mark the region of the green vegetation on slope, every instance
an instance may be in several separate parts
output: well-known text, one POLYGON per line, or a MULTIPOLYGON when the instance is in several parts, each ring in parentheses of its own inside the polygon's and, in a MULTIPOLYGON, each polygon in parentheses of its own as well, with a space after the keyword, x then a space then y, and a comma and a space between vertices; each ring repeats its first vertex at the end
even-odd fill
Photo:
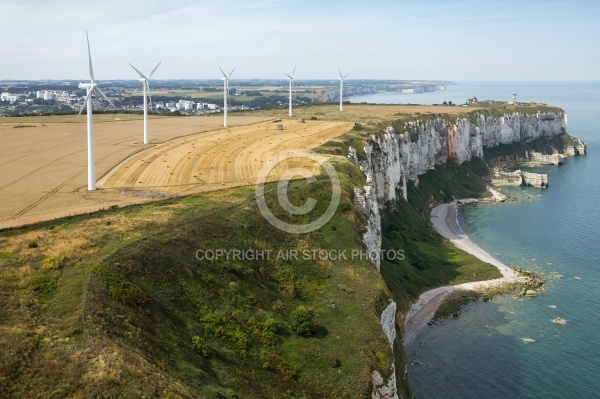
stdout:
POLYGON ((416 187, 412 182, 408 184, 408 201, 399 199, 382 212, 382 249, 387 250, 404 249, 406 257, 405 261, 382 260, 381 273, 398 302, 399 309, 408 309, 412 303, 422 292, 439 286, 501 277, 499 271, 494 267, 460 250, 436 233, 429 219, 429 213, 432 206, 441 202, 449 202, 457 198, 479 197, 485 195, 485 188, 481 177, 487 173, 487 168, 481 159, 476 158, 461 165, 452 162, 438 166, 419 178, 419 183, 416 187))
MULTIPOLYGON (((0 292, 3 296, 0 312, 0 344, 5 355, 0 361, 0 397, 109 397, 268 398, 360 398, 370 395, 370 370, 388 372, 392 357, 378 318, 390 295, 380 275, 366 259, 324 259, 304 256, 302 251, 321 249, 340 251, 363 250, 360 236, 366 220, 351 204, 352 187, 364 185, 361 171, 343 159, 336 164, 343 184, 341 205, 332 220, 322 229, 306 235, 285 234, 271 226, 258 211, 252 188, 230 190, 65 219, 0 233, 0 245, 4 248, 0 260, 0 292), (196 250, 230 249, 271 251, 268 259, 196 259, 196 250), (279 251, 299 251, 298 259, 276 259, 279 251)), ((312 213, 320 214, 329 202, 330 184, 325 177, 311 183, 302 180, 289 183, 290 202, 300 206, 309 196, 320 200, 312 213)), ((274 185, 267 185, 266 201, 279 216, 274 185)), ((291 216, 295 222, 302 222, 302 216, 291 216)))

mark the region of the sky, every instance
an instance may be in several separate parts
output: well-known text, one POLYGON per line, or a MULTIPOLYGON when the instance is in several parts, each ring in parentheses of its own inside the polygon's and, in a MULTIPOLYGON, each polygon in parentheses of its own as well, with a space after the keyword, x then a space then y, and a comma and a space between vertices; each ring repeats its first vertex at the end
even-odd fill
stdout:
POLYGON ((96 79, 134 79, 138 77, 128 63, 147 73, 162 60, 155 79, 212 79, 221 77, 217 64, 227 71, 237 67, 231 79, 283 79, 297 64, 296 79, 336 79, 338 66, 351 79, 419 79, 465 81, 580 81, 599 80, 600 50, 600 0, 503 0, 344 0, 230 0, 226 1, 86 0, 0 0, 0 80, 39 79, 88 79, 86 33, 88 29, 96 79))

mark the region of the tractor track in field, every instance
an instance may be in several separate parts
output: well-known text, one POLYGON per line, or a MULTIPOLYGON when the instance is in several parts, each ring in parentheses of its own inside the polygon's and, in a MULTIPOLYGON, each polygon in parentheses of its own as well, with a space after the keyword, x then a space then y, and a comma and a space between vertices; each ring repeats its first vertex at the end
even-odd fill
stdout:
MULTIPOLYGON (((79 171, 59 185, 54 188, 50 191, 42 196, 34 202, 23 209, 14 215, 3 220, 10 220, 15 219, 25 214, 39 205, 58 192, 62 188, 88 170, 84 168, 79 171)), ((118 150, 104 156, 100 158, 95 161, 96 164, 101 161, 112 156, 117 153, 123 150, 118 150)))

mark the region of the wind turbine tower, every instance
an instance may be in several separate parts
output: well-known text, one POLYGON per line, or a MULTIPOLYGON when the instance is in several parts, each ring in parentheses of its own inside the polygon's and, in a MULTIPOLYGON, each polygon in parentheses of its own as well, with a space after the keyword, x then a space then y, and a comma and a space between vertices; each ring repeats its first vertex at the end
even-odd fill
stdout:
POLYGON ((343 76, 339 68, 338 67, 338 71, 340 76, 339 78, 340 82, 340 112, 344 111, 343 110, 343 84, 345 79, 348 75, 343 76))
POLYGON ((86 34, 88 50, 89 65, 90 79, 90 83, 80 83, 78 87, 87 90, 87 95, 79 114, 80 116, 85 106, 87 109, 87 132, 88 166, 88 190, 92 191, 96 190, 95 168, 94 149, 93 123, 92 116, 92 93, 95 91, 103 97, 115 108, 114 104, 108 98, 98 87, 94 80, 94 76, 92 64, 91 52, 89 42, 89 36, 86 29, 86 34))
POLYGON ((291 77, 289 74, 285 73, 289 80, 289 117, 292 117, 292 89, 294 78, 296 67, 296 65, 291 75, 291 77))
MULTIPOLYGON (((149 81, 152 76, 159 66, 160 66, 161 62, 146 76, 142 73, 130 63, 129 64, 140 76, 140 80, 143 85, 143 96, 144 118, 144 129, 143 144, 149 144, 148 121, 148 115, 147 92, 150 97, 149 89, 149 81)), ((150 107, 152 107, 152 102, 150 98, 150 107)))
POLYGON ((235 69, 235 68, 227 75, 219 65, 219 68, 222 73, 223 77, 221 78, 224 82, 224 127, 228 127, 228 118, 227 114, 228 108, 227 100, 228 96, 228 84, 229 80, 235 69))

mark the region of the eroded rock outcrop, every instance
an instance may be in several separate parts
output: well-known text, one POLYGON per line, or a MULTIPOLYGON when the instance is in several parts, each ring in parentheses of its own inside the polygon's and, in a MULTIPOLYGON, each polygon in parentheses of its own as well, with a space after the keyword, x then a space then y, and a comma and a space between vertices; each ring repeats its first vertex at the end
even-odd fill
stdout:
POLYGON ((525 172, 520 170, 512 171, 507 171, 500 168, 494 168, 492 176, 490 176, 490 183, 496 186, 502 185, 515 186, 519 186, 524 185, 542 188, 548 188, 548 175, 539 173, 525 172))
MULTIPOLYGON (((372 399, 398 399, 396 380, 395 364, 393 362, 390 367, 390 377, 386 380, 379 371, 375 370, 372 371, 371 376, 373 383, 373 387, 372 399)), ((394 342, 396 338, 396 325, 395 321, 396 313, 396 303, 391 300, 389 304, 381 315, 381 324, 388 341, 393 354, 394 342)))

